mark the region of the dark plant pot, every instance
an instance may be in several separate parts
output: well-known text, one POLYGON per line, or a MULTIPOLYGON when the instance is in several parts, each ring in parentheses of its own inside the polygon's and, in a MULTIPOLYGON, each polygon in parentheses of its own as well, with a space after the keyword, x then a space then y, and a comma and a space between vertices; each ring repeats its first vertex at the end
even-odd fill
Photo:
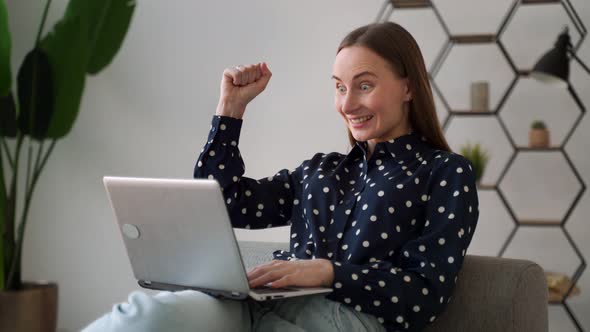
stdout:
POLYGON ((55 332, 57 327, 58 286, 54 283, 41 283, 25 282, 22 290, 16 291, 0 291, 0 331, 23 332, 55 332))

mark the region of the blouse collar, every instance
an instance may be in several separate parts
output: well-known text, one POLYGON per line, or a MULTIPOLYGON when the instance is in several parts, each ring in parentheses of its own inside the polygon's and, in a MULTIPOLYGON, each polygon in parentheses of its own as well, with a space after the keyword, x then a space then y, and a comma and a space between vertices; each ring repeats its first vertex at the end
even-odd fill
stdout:
MULTIPOLYGON (((425 138, 413 132, 390 140, 377 143, 373 153, 379 155, 384 154, 388 154, 398 162, 403 163, 418 159, 421 157, 428 145, 425 138)), ((366 156, 368 152, 368 145, 367 141, 361 142, 356 141, 356 145, 362 152, 366 156)))

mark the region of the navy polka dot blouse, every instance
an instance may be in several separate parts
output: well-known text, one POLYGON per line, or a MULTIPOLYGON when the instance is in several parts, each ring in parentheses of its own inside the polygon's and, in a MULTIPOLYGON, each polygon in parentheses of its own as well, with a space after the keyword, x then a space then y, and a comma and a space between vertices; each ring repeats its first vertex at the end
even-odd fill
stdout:
POLYGON ((478 220, 478 200, 474 173, 469 162, 460 155, 435 149, 415 133, 377 144, 371 158, 367 160, 367 144, 359 141, 346 156, 340 153, 316 154, 293 170, 282 170, 273 176, 257 180, 241 176, 246 170, 238 148, 242 120, 214 115, 208 140, 200 154, 194 170, 194 178, 214 178, 220 183, 234 227, 252 229, 291 225, 290 252, 276 251, 274 257, 282 260, 323 258, 332 261, 335 276, 329 298, 376 317, 388 331, 420 330, 439 315, 449 301, 464 257, 478 220))

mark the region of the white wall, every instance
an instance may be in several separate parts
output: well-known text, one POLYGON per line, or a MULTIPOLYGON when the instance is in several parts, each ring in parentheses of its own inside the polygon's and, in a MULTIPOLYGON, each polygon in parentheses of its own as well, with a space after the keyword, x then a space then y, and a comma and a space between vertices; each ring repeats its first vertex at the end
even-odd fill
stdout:
MULTIPOLYGON (((206 139, 217 101, 221 73, 225 67, 267 60, 274 75, 266 91, 248 107, 243 126, 240 148, 247 166, 246 175, 255 178, 271 175, 282 168, 292 168, 316 152, 347 151, 346 129, 332 107, 331 65, 340 40, 350 29, 374 21, 383 0, 277 1, 139 1, 127 39, 112 65, 97 76, 87 80, 80 116, 71 134, 57 145, 38 186, 26 238, 24 278, 57 280, 60 286, 59 327, 75 331, 125 297, 130 291, 137 288, 101 182, 102 175, 117 175, 191 178, 194 161, 206 139)), ((542 9, 540 14, 522 14, 513 28, 517 37, 505 41, 523 64, 528 63, 552 44, 561 28, 559 12, 542 9), (519 35, 523 31, 538 31, 547 21, 558 24, 536 36, 519 35)), ((529 230, 518 233, 506 256, 535 259, 548 268, 571 271, 578 262, 559 235, 552 231, 529 230)), ((496 27, 510 1, 450 1, 437 2, 454 31, 488 32, 496 27), (475 2, 479 11, 465 11, 475 2)), ((501 63, 481 64, 481 56, 490 53, 485 49, 470 51, 477 56, 463 59, 459 51, 438 79, 454 104, 465 104, 468 84, 479 76, 489 77, 500 70, 501 63), (479 75, 466 67, 483 71, 479 75)), ((512 225, 494 193, 481 192, 482 217, 470 253, 495 255, 512 225)), ((30 1, 7 0, 13 39, 13 66, 15 72, 34 40, 43 4, 30 1)), ((528 209, 521 213, 558 213, 572 186, 557 187, 568 181, 552 163, 541 164, 532 173, 551 180, 553 195, 542 204, 528 194, 526 184, 504 183, 503 188, 528 209)), ((530 116, 525 110, 542 110, 538 116, 551 118, 560 107, 571 113, 567 98, 557 94, 558 103, 549 109, 533 87, 522 86, 519 95, 530 96, 515 98, 504 118, 512 127, 518 140, 525 140, 530 116)), ((429 64, 439 49, 442 35, 435 20, 421 18, 432 14, 397 12, 391 17, 405 26, 416 36, 429 64)), ((492 123, 456 122, 447 137, 454 146, 483 131, 495 159, 505 158, 507 153, 492 123)), ((590 177, 590 160, 583 147, 589 138, 590 120, 586 116, 567 148, 586 182, 590 177)), ((587 193, 570 219, 568 228, 586 256, 590 257, 590 233, 586 218, 590 197, 587 193)), ((571 300, 573 311, 590 329, 590 271, 581 280, 582 295, 571 300)), ((573 65, 572 80, 585 104, 589 105, 590 78, 573 65)), ((287 229, 280 229, 261 233, 239 233, 240 239, 287 240, 287 229)), ((573 330, 561 307, 551 307, 551 330, 573 330)), ((573 0, 586 25, 590 25, 590 4, 584 0, 573 0)), ((54 0, 48 23, 54 22, 61 16, 67 0, 54 0)), ((564 116, 556 116, 554 135, 559 135, 570 120, 564 116)), ((487 175, 491 180, 499 173, 501 162, 494 160, 487 175)), ((590 64, 590 48, 586 41, 578 55, 590 64)), ((515 170, 515 180, 530 173, 530 165, 515 170)))

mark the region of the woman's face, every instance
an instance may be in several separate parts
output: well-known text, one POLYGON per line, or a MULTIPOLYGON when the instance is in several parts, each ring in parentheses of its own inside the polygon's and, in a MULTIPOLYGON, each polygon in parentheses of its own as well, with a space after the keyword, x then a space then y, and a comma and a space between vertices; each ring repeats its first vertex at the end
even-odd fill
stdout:
POLYGON ((358 141, 367 141, 373 146, 378 142, 384 141, 407 134, 411 130, 408 115, 409 108, 407 103, 412 99, 408 87, 408 80, 397 76, 393 71, 387 61, 366 47, 358 46, 345 47, 337 54, 333 67, 333 78, 335 82, 335 108, 345 121, 354 138, 358 141))

